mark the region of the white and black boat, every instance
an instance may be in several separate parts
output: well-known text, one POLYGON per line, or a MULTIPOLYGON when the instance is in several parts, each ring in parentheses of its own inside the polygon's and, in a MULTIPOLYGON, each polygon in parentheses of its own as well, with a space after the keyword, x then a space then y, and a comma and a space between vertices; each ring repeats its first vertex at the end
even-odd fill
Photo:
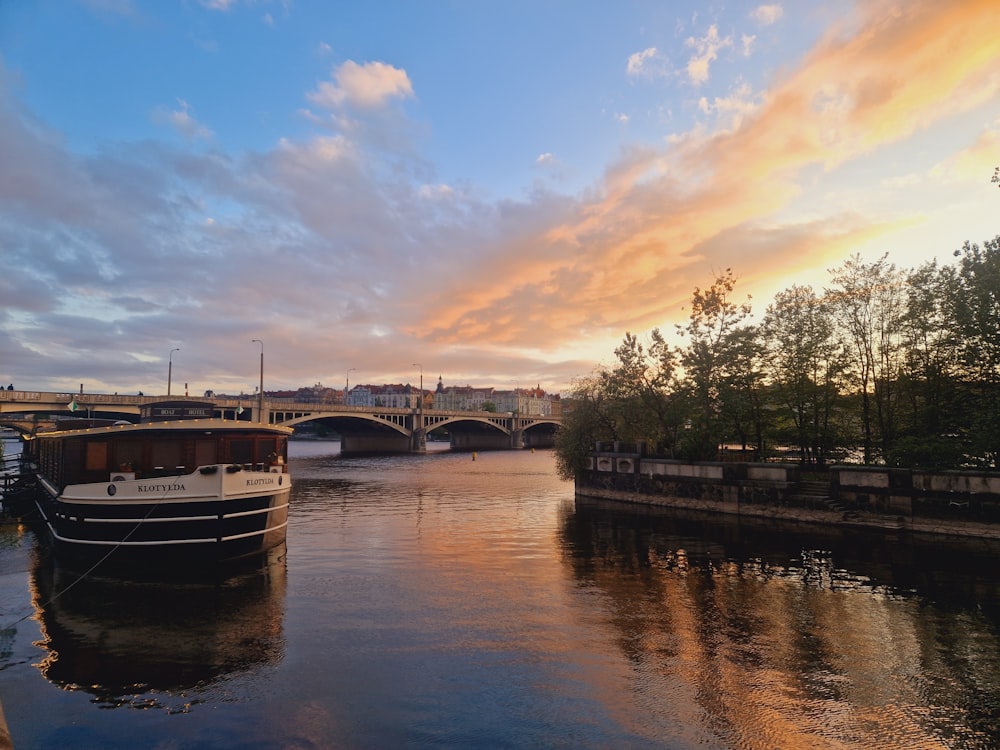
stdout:
POLYGON ((215 418, 211 403, 170 401, 144 405, 141 422, 95 425, 91 419, 27 439, 24 449, 37 478, 36 504, 58 554, 99 559, 113 553, 115 560, 156 559, 180 562, 234 559, 262 553, 285 542, 291 482, 287 467, 288 427, 215 418))

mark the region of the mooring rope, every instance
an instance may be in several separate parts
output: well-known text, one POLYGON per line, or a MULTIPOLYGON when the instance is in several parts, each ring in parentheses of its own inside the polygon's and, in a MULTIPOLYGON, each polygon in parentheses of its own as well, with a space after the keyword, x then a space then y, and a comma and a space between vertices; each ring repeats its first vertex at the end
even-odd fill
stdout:
MULTIPOLYGON (((55 602, 60 597, 86 578, 92 573, 123 545, 142 525, 159 506, 166 497, 166 490, 161 498, 154 503, 143 517, 139 519, 129 532, 111 548, 101 558, 63 589, 55 593, 39 606, 43 609, 55 602)), ((15 627, 35 614, 36 607, 32 606, 31 611, 12 623, 0 629, 0 631, 15 627)), ((43 515, 43 519, 47 525, 49 520, 43 515)))

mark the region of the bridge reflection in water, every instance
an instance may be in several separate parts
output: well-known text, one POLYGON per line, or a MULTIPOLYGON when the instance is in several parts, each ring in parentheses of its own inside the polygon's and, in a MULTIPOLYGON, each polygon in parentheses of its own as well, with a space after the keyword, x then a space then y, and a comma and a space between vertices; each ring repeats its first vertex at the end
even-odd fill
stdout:
MULTIPOLYGON (((526 415, 510 412, 467 411, 357 406, 265 398, 262 405, 253 395, 242 398, 205 398, 186 396, 177 400, 212 403, 215 417, 244 421, 258 421, 291 427, 317 424, 340 435, 342 454, 419 453, 425 452, 428 433, 446 434, 454 450, 496 450, 553 447, 555 434, 563 422, 559 416, 526 415)), ((135 420, 144 404, 167 400, 166 396, 72 393, 0 390, 0 424, 10 426, 24 433, 30 433, 51 425, 50 418, 67 416, 135 420)))

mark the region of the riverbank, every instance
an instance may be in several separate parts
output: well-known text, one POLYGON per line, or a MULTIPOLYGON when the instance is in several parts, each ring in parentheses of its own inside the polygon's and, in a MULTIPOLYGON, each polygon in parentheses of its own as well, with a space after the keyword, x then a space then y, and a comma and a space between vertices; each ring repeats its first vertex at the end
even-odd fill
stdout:
POLYGON ((594 453, 587 469, 576 478, 576 495, 620 502, 827 526, 854 527, 921 534, 972 537, 1000 540, 1000 475, 978 472, 949 472, 937 473, 881 467, 835 466, 819 478, 802 474, 799 465, 707 462, 695 463, 644 457, 636 453, 615 451, 594 453))

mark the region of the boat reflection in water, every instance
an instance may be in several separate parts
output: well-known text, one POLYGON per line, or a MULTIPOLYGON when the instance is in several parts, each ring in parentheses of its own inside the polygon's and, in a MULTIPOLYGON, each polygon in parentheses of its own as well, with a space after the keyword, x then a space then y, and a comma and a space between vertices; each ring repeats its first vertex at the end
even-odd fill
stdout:
POLYGON ((173 579, 122 577, 120 571, 90 573, 80 578, 82 571, 62 567, 47 554, 38 554, 32 570, 32 596, 43 638, 37 645, 47 653, 37 666, 48 681, 67 690, 81 690, 93 694, 95 703, 105 707, 165 708, 171 711, 185 711, 209 697, 218 682, 237 675, 273 667, 281 661, 285 648, 283 626, 286 586, 285 546, 281 546, 257 557, 226 568, 219 573, 173 579))

